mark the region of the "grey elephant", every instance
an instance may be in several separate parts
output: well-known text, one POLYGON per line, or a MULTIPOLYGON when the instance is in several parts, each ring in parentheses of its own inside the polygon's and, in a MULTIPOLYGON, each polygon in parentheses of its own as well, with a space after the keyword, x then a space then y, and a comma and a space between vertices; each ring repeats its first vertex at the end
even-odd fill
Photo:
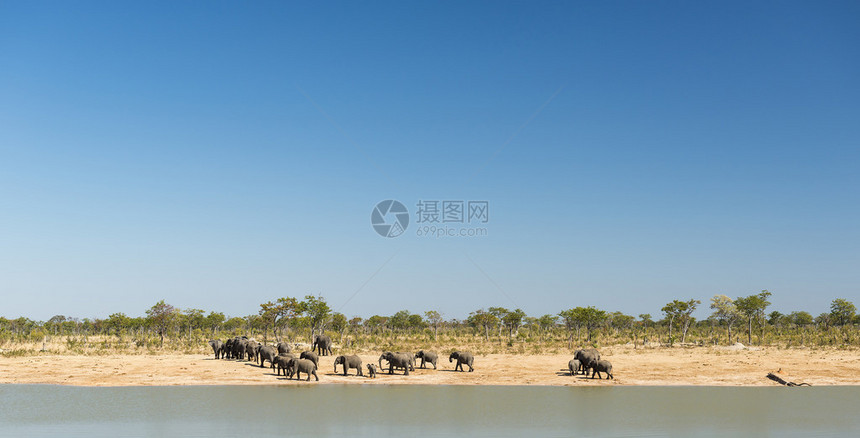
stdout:
POLYGON ((371 363, 366 365, 368 369, 368 377, 371 378, 376 378, 377 371, 377 367, 376 365, 371 363))
POLYGON ((247 360, 249 361, 253 360, 256 364, 257 360, 257 349, 259 348, 260 344, 253 340, 248 340, 245 346, 245 352, 247 355, 247 360))
POLYGON ((415 354, 415 359, 421 359, 420 367, 425 369, 425 363, 431 363, 436 370, 437 368, 437 364, 438 354, 431 351, 427 351, 421 350, 415 354))
POLYGON ((579 369, 581 364, 579 360, 575 359, 571 359, 569 362, 568 366, 569 366, 570 373, 572 376, 578 374, 579 369))
POLYGON ((278 354, 290 353, 291 352, 291 348, 289 344, 285 342, 279 342, 277 345, 278 354))
POLYGON ((245 337, 236 338, 233 345, 233 358, 235 359, 244 360, 246 353, 248 345, 251 341, 245 337))
POLYGON ((311 361, 318 367, 319 357, 319 355, 318 355, 312 351, 305 351, 300 354, 300 358, 303 359, 307 359, 311 361))
POLYGON ((296 377, 296 380, 300 380, 301 373, 307 374, 307 381, 309 381, 312 374, 317 382, 319 379, 316 371, 317 369, 316 364, 310 360, 306 359, 297 359, 293 358, 288 361, 286 371, 289 380, 295 373, 296 377))
POLYGON ((222 347, 223 353, 222 358, 232 358, 232 351, 234 339, 232 338, 228 338, 224 343, 222 347))
POLYGON ((326 335, 322 334, 320 335, 315 335, 313 339, 313 346, 311 351, 316 351, 321 356, 331 355, 332 353, 331 347, 332 343, 331 338, 326 335))
POLYGON ((586 374, 587 371, 586 367, 592 360, 600 360, 600 354, 597 349, 591 348, 583 349, 574 351, 574 358, 580 362, 580 366, 579 370, 586 374))
POLYGON ((601 372, 607 373, 608 379, 614 379, 614 376, 612 374, 612 366, 610 362, 606 360, 594 360, 588 363, 586 374, 589 368, 592 372, 592 380, 596 374, 602 380, 601 372))
POLYGON ((463 368, 463 364, 469 365, 469 372, 473 372, 474 370, 473 366, 474 358, 472 354, 468 352, 458 352, 454 351, 449 357, 449 362, 453 362, 456 358, 457 364, 455 367, 455 371, 459 369, 459 371, 465 371, 463 368))
POLYGON ((360 357, 356 355, 347 356, 343 355, 336 357, 334 363, 334 373, 337 373, 337 367, 339 364, 343 365, 343 375, 347 377, 349 368, 356 368, 358 376, 363 376, 362 365, 362 361, 360 357))
POLYGON ((277 356, 272 364, 272 368, 276 370, 276 375, 280 376, 282 369, 286 378, 287 374, 287 365, 290 360, 295 359, 295 356, 289 353, 285 353, 277 356))
POLYGON ((409 359, 409 370, 414 372, 415 368, 415 359, 412 353, 406 352, 396 352, 395 354, 407 356, 409 359))
POLYGON ((402 353, 384 352, 379 358, 379 368, 382 369, 382 360, 388 361, 389 365, 389 374, 393 374, 395 368, 404 368, 404 375, 409 375, 410 367, 414 368, 414 359, 411 354, 402 353))
POLYGON ((221 340, 215 339, 208 342, 211 347, 213 350, 215 357, 215 359, 220 359, 223 351, 224 346, 221 340))
POLYGON ((274 368, 274 360, 278 354, 275 348, 271 346, 259 346, 256 351, 257 359, 260 365, 260 367, 264 367, 264 363, 267 359, 274 368))
POLYGON ((234 337, 231 344, 230 357, 232 359, 237 359, 241 358, 244 354, 245 348, 244 343, 248 341, 239 337, 234 337))

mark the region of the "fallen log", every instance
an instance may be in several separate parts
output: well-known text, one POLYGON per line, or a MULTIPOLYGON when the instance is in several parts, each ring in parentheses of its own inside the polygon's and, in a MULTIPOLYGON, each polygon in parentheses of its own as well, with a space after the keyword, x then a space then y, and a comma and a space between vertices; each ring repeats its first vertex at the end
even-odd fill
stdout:
POLYGON ((807 383, 799 383, 791 382, 787 381, 772 373, 768 373, 766 377, 776 382, 786 386, 792 387, 807 386, 812 386, 807 383))

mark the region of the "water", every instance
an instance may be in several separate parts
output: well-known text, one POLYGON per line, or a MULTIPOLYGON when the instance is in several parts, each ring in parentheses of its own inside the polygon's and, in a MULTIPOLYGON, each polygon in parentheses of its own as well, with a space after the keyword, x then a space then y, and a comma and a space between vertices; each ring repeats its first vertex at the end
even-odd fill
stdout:
POLYGON ((849 387, 784 388, 644 387, 548 387, 329 385, 302 386, 235 386, 90 388, 43 385, 0 385, 0 436, 85 436, 89 437, 182 436, 371 436, 394 433, 401 436, 536 437, 603 436, 610 437, 645 436, 756 436, 860 436, 860 389, 849 387))

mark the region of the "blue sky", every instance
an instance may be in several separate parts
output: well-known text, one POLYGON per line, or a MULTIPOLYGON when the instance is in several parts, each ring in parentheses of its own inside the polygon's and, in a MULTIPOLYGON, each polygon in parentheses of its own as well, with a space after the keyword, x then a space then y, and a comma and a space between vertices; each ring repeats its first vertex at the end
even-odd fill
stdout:
POLYGON ((824 312, 835 297, 860 301, 860 80, 860 6, 855 2, 662 2, 463 2, 343 4, 231 3, 0 2, 0 315, 103 317, 117 311, 137 316, 158 300, 240 316, 257 312, 259 303, 279 297, 321 294, 347 317, 435 309, 454 319, 486 306, 519 307, 534 316, 582 305, 657 316, 665 303, 677 298, 707 300, 718 292, 734 297, 770 289, 775 310, 824 312), (486 237, 436 239, 417 236, 414 212, 419 200, 488 200, 491 214, 486 237), (374 233, 369 220, 374 204, 395 198, 411 209, 413 222, 405 234, 389 240, 374 233))

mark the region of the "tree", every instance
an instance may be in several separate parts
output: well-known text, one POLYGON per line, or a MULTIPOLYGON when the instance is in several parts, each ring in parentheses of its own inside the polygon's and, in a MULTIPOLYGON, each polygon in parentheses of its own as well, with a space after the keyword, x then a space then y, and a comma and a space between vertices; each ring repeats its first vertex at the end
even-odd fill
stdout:
POLYGON ((417 314, 410 314, 407 319, 407 323, 408 327, 412 330, 419 331, 425 327, 425 323, 421 316, 417 314))
POLYGON ((803 327, 808 325, 813 324, 814 320, 812 316, 809 312, 803 311, 794 311, 788 316, 791 323, 799 327, 803 327))
POLYGON ((832 323, 832 314, 826 313, 822 313, 814 319, 815 324, 819 327, 819 329, 824 331, 828 330, 832 323))
POLYGON ((771 304, 767 299, 771 296, 771 293, 766 290, 762 290, 759 294, 742 297, 737 298, 734 303, 740 314, 746 318, 748 322, 748 344, 751 344, 752 329, 753 321, 757 319, 760 323, 763 321, 766 308, 771 304))
POLYGON ((845 299, 837 298, 832 301, 831 306, 831 319, 833 324, 842 326, 852 323, 857 309, 853 303, 845 299))
POLYGON ((673 300, 661 309, 665 313, 666 317, 669 321, 669 331, 670 343, 672 338, 672 331, 673 323, 676 319, 682 328, 682 343, 685 342, 687 333, 689 326, 693 319, 691 315, 701 302, 697 300, 692 299, 688 301, 673 300))
POLYGON ((591 343, 593 329, 597 328, 606 320, 607 316, 606 311, 599 310, 592 306, 584 308, 578 307, 560 312, 559 316, 563 321, 568 332, 568 348, 572 348, 572 338, 573 330, 575 327, 578 339, 581 328, 585 327, 587 334, 587 341, 591 343))
POLYGON ((391 316, 388 320, 388 325, 391 330, 397 332, 404 332, 408 329, 409 325, 409 317, 410 313, 406 310, 401 310, 391 316))
POLYGON ((498 333, 499 341, 501 344, 502 331, 504 327, 504 323, 503 323, 505 316, 511 312, 509 310, 503 307, 489 307, 487 311, 497 319, 495 320, 499 323, 498 326, 498 333))
POLYGON ((489 330, 496 325, 498 320, 496 316, 482 309, 476 310, 478 311, 471 312, 467 321, 469 324, 477 328, 483 328, 486 341, 489 341, 489 330))
POLYGON ((438 341, 438 329, 441 324, 443 320, 442 316, 440 312, 434 310, 430 310, 425 312, 424 314, 429 326, 433 328, 434 334, 434 341, 438 341))
POLYGON ((203 326, 205 320, 204 316, 204 311, 200 309, 196 309, 190 308, 182 312, 184 316, 184 321, 187 327, 188 333, 188 338, 191 339, 192 330, 203 326))
POLYGON ((115 313, 110 315, 107 320, 106 325, 109 330, 113 330, 115 335, 118 337, 121 335, 122 330, 128 327, 130 319, 123 313, 115 313))
POLYGON ((623 331, 632 328, 635 317, 627 315, 619 311, 617 311, 609 314, 607 318, 608 325, 613 329, 613 333, 623 331))
POLYGON ((339 333, 340 337, 340 343, 343 344, 344 335, 346 331, 349 326, 346 316, 338 312, 332 313, 331 322, 331 328, 335 331, 339 333))
POLYGON ((513 333, 518 331, 519 328, 522 324, 523 319, 526 315, 525 312, 520 309, 514 309, 516 310, 506 313, 502 319, 503 324, 507 327, 508 331, 508 336, 509 340, 513 337, 513 333))
POLYGON ((219 312, 210 311, 209 315, 206 316, 205 321, 205 327, 210 330, 213 334, 223 325, 226 319, 225 315, 223 313, 219 312))
POLYGON ((371 333, 378 329, 382 329, 384 333, 384 328, 388 320, 388 317, 377 315, 373 315, 365 321, 365 325, 370 329, 371 333))
POLYGON ((725 295, 715 295, 711 300, 710 308, 715 310, 714 311, 711 316, 717 320, 726 324, 727 328, 727 335, 728 343, 732 344, 732 327, 734 324, 741 316, 733 300, 729 297, 725 295))
POLYGON ((354 332, 358 332, 361 327, 364 320, 360 317, 356 316, 351 319, 350 319, 348 323, 351 331, 354 332))
POLYGON ((322 333, 325 323, 328 319, 331 312, 330 308, 322 296, 307 295, 304 301, 300 303, 300 308, 307 318, 311 329, 311 341, 318 328, 322 333))
POLYGON ((540 335, 539 339, 541 343, 543 340, 544 334, 556 326, 558 320, 558 316, 554 315, 547 314, 540 317, 536 321, 540 331, 540 335))
POLYGON ((272 328, 277 341, 281 340, 280 332, 283 327, 300 313, 300 304, 295 297, 282 297, 273 302, 269 302, 261 304, 259 314, 262 319, 264 326, 264 342, 266 342, 268 329, 272 328))
POLYGON ((167 332, 175 326, 179 316, 179 309, 165 303, 165 300, 161 300, 148 310, 146 311, 148 323, 155 329, 160 338, 160 346, 163 346, 164 339, 167 332))

